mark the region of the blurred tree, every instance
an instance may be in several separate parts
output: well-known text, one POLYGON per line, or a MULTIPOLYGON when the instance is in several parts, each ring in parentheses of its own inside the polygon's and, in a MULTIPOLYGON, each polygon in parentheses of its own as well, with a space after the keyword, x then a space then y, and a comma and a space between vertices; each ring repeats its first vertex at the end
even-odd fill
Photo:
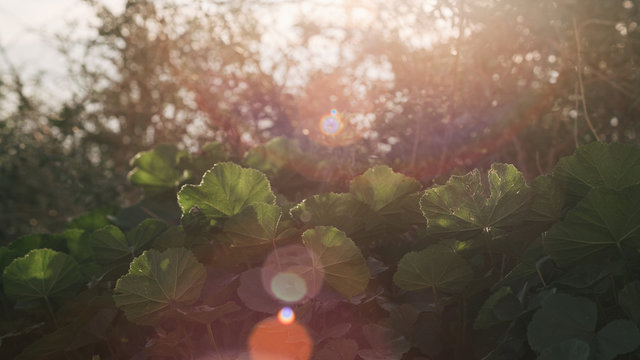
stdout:
POLYGON ((371 164, 384 162, 429 184, 452 174, 498 161, 513 163, 530 178, 550 171, 558 158, 571 152, 576 146, 596 140, 638 142, 640 59, 639 0, 560 0, 432 0, 302 2, 128 0, 122 13, 114 13, 97 0, 88 0, 99 18, 93 34, 86 38, 60 37, 61 50, 68 55, 70 71, 78 86, 75 95, 57 109, 44 109, 22 92, 19 77, 3 76, 0 94, 14 103, 3 111, 2 134, 2 221, 4 237, 31 231, 29 219, 41 219, 39 209, 51 208, 60 215, 44 219, 59 221, 84 207, 94 207, 106 200, 130 202, 137 196, 126 185, 127 162, 136 153, 163 141, 194 149, 211 140, 221 140, 235 157, 240 157, 249 147, 280 135, 299 139, 302 147, 342 168, 335 180, 338 186, 371 164), (38 187, 47 172, 70 187, 85 185, 82 196, 96 195, 95 202, 78 201, 71 210, 68 197, 54 187, 38 187), (318 122, 334 108, 345 125, 340 134, 321 134, 318 122), (22 198, 48 199, 47 206, 22 198), (12 210, 20 203, 26 207, 21 212, 12 210), (64 167, 54 167, 56 156, 64 167))

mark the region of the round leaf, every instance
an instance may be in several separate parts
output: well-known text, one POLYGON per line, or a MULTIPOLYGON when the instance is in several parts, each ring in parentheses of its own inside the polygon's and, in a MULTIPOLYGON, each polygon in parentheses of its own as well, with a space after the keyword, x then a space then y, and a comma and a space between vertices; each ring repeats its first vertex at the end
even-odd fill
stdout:
POLYGON ((360 250, 345 233, 335 228, 326 226, 318 226, 303 233, 302 238, 303 244, 310 252, 312 259, 312 271, 321 273, 328 285, 347 298, 349 298, 364 291, 368 284, 370 276, 368 268, 360 250))
POLYGON ((553 176, 566 184, 568 195, 576 199, 582 198, 593 188, 601 187, 616 190, 621 190, 629 186, 640 183, 640 149, 632 145, 619 143, 613 143, 607 144, 598 142, 594 142, 577 148, 574 154, 559 160, 553 171, 553 176))
POLYGON ((275 204, 275 197, 271 191, 269 182, 264 174, 254 169, 245 169, 233 163, 228 162, 217 164, 211 169, 205 173, 199 185, 184 185, 178 194, 178 201, 185 215, 194 207, 199 208, 208 217, 216 218, 233 216, 252 203, 262 203, 275 204))
POLYGON ((411 252, 406 254, 399 262, 397 271, 393 277, 394 283, 399 287, 406 290, 418 290, 433 287, 441 291, 454 294, 462 292, 469 283, 473 280, 474 274, 472 268, 463 258, 441 246, 436 245, 427 248, 419 252, 411 252))
POLYGON ((280 206, 263 203, 255 203, 245 208, 237 214, 227 220, 224 226, 224 232, 229 235, 235 246, 251 246, 264 244, 269 242, 276 237, 277 227, 281 217, 282 211, 280 206))
POLYGON ((13 260, 5 269, 3 274, 4 290, 6 295, 18 301, 29 301, 39 299, 64 297, 73 294, 78 285, 82 283, 83 279, 79 272, 76 262, 69 255, 49 249, 34 249, 23 257, 13 260))
POLYGON ((635 323, 629 320, 614 320, 603 327, 597 334, 597 347, 598 355, 597 359, 602 360, 613 360, 617 355, 627 353, 636 349, 640 344, 640 332, 635 323))
POLYGON ((129 179, 132 184, 145 187, 152 187, 161 188, 166 187, 170 188, 178 185, 180 180, 181 172, 177 166, 179 157, 182 153, 172 144, 160 144, 150 151, 140 152, 132 159, 131 164, 136 167, 129 173, 129 179))
POLYGON ((485 185, 480 173, 477 169, 464 176, 452 176, 445 185, 434 187, 425 191, 420 202, 420 207, 427 221, 427 233, 447 237, 472 237, 488 227, 505 227, 515 225, 524 218, 533 191, 526 185, 523 175, 512 165, 495 163, 488 172, 488 186, 485 185))
POLYGON ((126 259, 131 259, 136 256, 144 249, 148 247, 152 241, 165 231, 168 227, 165 222, 155 219, 146 219, 138 225, 125 236, 120 229, 112 225, 107 226, 91 234, 90 241, 96 261, 101 264, 111 264, 126 259))
POLYGON ((604 259, 609 255, 618 253, 628 244, 634 248, 640 241, 640 212, 637 205, 640 201, 640 184, 621 191, 599 188, 593 189, 570 211, 562 222, 556 224, 549 230, 545 242, 545 249, 560 266, 568 266, 585 259, 604 259))
POLYGON ((595 303, 587 299, 563 294, 553 294, 547 298, 542 307, 534 314, 528 327, 527 334, 530 347, 537 351, 541 351, 548 347, 573 338, 588 340, 595 330, 597 318, 597 309, 595 303))
POLYGON ((377 214, 363 202, 358 200, 351 194, 328 193, 311 196, 290 210, 292 217, 308 228, 316 226, 333 226, 345 232, 347 236, 353 237, 356 241, 362 238, 366 238, 371 235, 371 230, 379 223, 377 214))
POLYGON ((193 303, 199 298, 206 276, 206 272, 204 266, 198 262, 191 252, 184 248, 173 248, 161 252, 154 250, 148 250, 132 261, 129 272, 118 280, 116 284, 114 298, 117 307, 123 310, 129 320, 136 323, 146 325, 154 325, 170 310, 182 305, 189 305, 193 303))
POLYGON ((394 172, 389 166, 381 165, 369 169, 363 174, 353 179, 350 184, 350 193, 354 194, 357 199, 367 204, 376 211, 383 213, 394 210, 394 205, 405 197, 420 190, 421 184, 415 179, 394 172))
POLYGON ((537 360, 586 360, 589 358, 590 350, 589 345, 584 341, 577 339, 570 339, 548 347, 543 350, 537 360))

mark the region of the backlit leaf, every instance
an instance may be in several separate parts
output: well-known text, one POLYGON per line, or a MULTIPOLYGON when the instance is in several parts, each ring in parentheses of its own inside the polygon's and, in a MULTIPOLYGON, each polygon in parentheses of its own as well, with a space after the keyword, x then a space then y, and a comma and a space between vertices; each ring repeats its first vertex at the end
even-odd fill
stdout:
POLYGON ((103 264, 110 264, 127 259, 131 259, 140 254, 140 252, 150 246, 152 241, 163 233, 169 226, 162 221, 154 219, 146 219, 137 226, 126 235, 118 228, 112 225, 107 226, 95 232, 90 235, 90 241, 96 262, 103 264))
POLYGON ((148 250, 131 262, 129 273, 118 279, 114 292, 114 299, 116 306, 122 310, 130 321, 144 325, 154 325, 171 310, 179 306, 190 305, 199 299, 206 275, 205 267, 200 264, 189 250, 182 248, 173 248, 161 252, 154 250, 148 250))
POLYGON ((160 144, 152 150, 138 153, 131 161, 131 165, 136 167, 128 174, 130 182, 135 185, 151 188, 169 188, 177 186, 181 178, 182 173, 177 166, 180 156, 186 156, 185 152, 179 151, 173 144, 160 144))
POLYGON ((393 204, 405 197, 420 190, 421 185, 417 180, 395 172, 389 167, 384 165, 380 165, 369 169, 363 174, 353 179, 350 184, 350 192, 359 200, 367 204, 376 211, 383 213, 398 207, 393 204))
POLYGON ((306 199, 301 203, 291 209, 291 214, 294 219, 301 223, 307 228, 311 228, 317 226, 333 226, 346 233, 347 236, 353 236, 357 240, 368 237, 375 227, 379 225, 379 218, 375 212, 364 203, 355 198, 352 194, 345 194, 327 193, 312 196, 306 199))
POLYGON ((442 246, 435 245, 427 248, 419 252, 411 252, 406 254, 399 262, 397 271, 393 277, 394 283, 399 287, 406 290, 417 290, 434 287, 440 291, 454 294, 462 292, 473 279, 474 275, 473 271, 469 264, 460 256, 446 249, 442 246))
POLYGON ((484 180, 477 169, 463 176, 452 176, 445 185, 434 187, 426 190, 420 201, 421 210, 427 221, 427 233, 434 235, 446 237, 470 237, 479 233, 484 229, 490 227, 508 227, 519 223, 523 218, 532 194, 531 190, 526 184, 522 175, 513 165, 505 164, 493 164, 488 173, 488 181, 484 180))
POLYGON ((14 260, 5 268, 3 273, 4 291, 6 295, 18 301, 27 301, 39 299, 65 297, 72 295, 84 280, 78 269, 76 262, 69 255, 49 249, 34 249, 24 256, 14 260))
POLYGON ((255 203, 245 208, 238 213, 227 220, 224 225, 224 230, 230 237, 235 246, 253 246, 268 243, 275 238, 277 229, 282 213, 279 206, 263 203, 255 203))
POLYGON ((178 201, 184 213, 188 213, 193 207, 197 207, 205 216, 213 218, 228 217, 237 214, 243 209, 253 203, 260 203, 275 204, 275 197, 271 191, 270 185, 265 175, 256 170, 243 168, 233 163, 228 162, 217 164, 211 169, 205 173, 199 185, 184 185, 178 194, 178 201))
POLYGON ((370 275, 368 268, 360 250, 345 233, 335 228, 326 226, 318 226, 303 233, 302 238, 303 244, 309 251, 312 257, 312 271, 321 273, 328 285, 348 299, 364 291, 368 284, 370 275))

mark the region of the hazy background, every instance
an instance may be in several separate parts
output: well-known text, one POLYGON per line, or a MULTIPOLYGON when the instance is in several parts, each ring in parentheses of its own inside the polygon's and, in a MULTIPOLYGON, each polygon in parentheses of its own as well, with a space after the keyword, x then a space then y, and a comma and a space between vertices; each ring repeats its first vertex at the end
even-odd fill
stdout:
MULTIPOLYGON (((27 233, 60 230, 69 219, 91 209, 135 204, 141 194, 126 181, 132 156, 163 142, 196 152, 209 142, 220 141, 237 162, 252 147, 282 135, 299 143, 303 150, 324 160, 317 171, 329 187, 339 190, 350 179, 374 164, 385 163, 427 185, 444 181, 447 177, 498 162, 514 163, 528 180, 551 171, 559 158, 594 140, 638 143, 640 103, 640 41, 638 0, 452 0, 218 1, 130 0, 126 1, 26 0, 0 2, 0 233, 3 243, 27 233), (328 136, 319 130, 318 121, 335 108, 346 124, 339 136, 328 136)), ((291 194, 290 202, 300 201, 300 194, 291 194)))

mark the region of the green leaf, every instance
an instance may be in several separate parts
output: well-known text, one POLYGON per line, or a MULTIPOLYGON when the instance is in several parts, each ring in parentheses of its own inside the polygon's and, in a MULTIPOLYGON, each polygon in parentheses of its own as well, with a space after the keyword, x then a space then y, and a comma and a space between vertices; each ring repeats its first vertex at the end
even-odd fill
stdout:
POLYGON ((406 290, 417 290, 434 287, 440 291, 454 294, 462 292, 473 279, 474 275, 472 268, 463 258, 442 246, 435 245, 418 252, 411 252, 406 254, 399 262, 397 271, 393 277, 394 283, 399 287, 406 290))
POLYGON ((352 339, 341 338, 339 339, 332 339, 326 342, 324 346, 314 355, 314 360, 353 360, 356 356, 358 352, 358 344, 352 339))
POLYGON ((127 234, 127 240, 130 246, 134 248, 134 253, 150 245, 150 243, 166 231, 170 227, 163 221, 149 218, 143 221, 127 234))
POLYGON ((629 320, 614 320, 599 330, 596 338, 597 348, 597 354, 596 359, 601 360, 612 360, 618 355, 628 353, 634 350, 640 346, 640 332, 635 323, 629 320))
POLYGON ((97 230, 111 224, 111 223, 108 217, 115 214, 116 208, 103 208, 86 213, 72 220, 66 229, 81 229, 90 232, 97 230))
POLYGON ((345 233, 335 228, 326 226, 319 226, 303 232, 302 239, 304 246, 308 249, 312 259, 312 272, 321 274, 328 285, 348 299, 366 290, 370 276, 368 268, 360 250, 345 233))
POLYGON ((269 140, 266 144, 256 146, 250 149, 245 156, 244 163, 250 167, 261 171, 271 176, 279 176, 291 164, 292 160, 300 156, 302 152, 300 148, 296 142, 291 139, 280 137, 269 140))
POLYGON ((63 236, 66 240, 66 244, 70 254, 78 261, 80 262, 91 259, 93 255, 88 235, 86 231, 81 229, 73 228, 64 231, 63 236))
POLYGON ((521 308, 521 305, 517 298, 509 287, 502 287, 491 294, 484 303, 480 309, 474 323, 474 329, 481 329, 488 328, 497 324, 510 320, 518 314, 521 308), (510 316, 501 316, 506 313, 510 316))
POLYGON ((619 292, 618 297, 618 301, 620 306, 631 320, 633 320, 637 325, 640 320, 640 281, 636 280, 625 285, 625 287, 619 292))
POLYGON ((350 192, 359 200, 367 204, 373 209, 381 213, 397 208, 396 203, 405 197, 420 190, 421 185, 417 180, 395 172, 389 167, 384 165, 380 165, 369 169, 363 174, 353 179, 350 183, 350 192))
POLYGON ((538 360, 588 360, 590 352, 589 346, 585 341, 577 339, 570 339, 545 348, 537 359, 538 360))
POLYGON ((386 228, 403 232, 407 231, 411 225, 424 224, 425 220, 421 213, 419 204, 421 184, 417 180, 395 172, 388 166, 380 165, 369 169, 363 174, 353 179, 350 184, 350 192, 359 200, 367 204, 382 217, 386 228))
POLYGON ((265 175, 256 170, 243 168, 233 163, 228 162, 217 164, 204 175, 199 185, 184 185, 178 194, 178 201, 185 215, 194 207, 199 208, 202 213, 211 218, 229 217, 237 214, 243 209, 253 203, 262 203, 275 204, 275 197, 271 190, 270 185, 265 175))
POLYGON ((47 248, 58 251, 66 251, 66 240, 63 236, 56 234, 55 235, 49 234, 29 234, 19 238, 8 245, 8 249, 18 254, 18 256, 22 256, 35 249, 43 248, 47 248))
POLYGON ((526 220, 540 222, 555 222, 561 219, 563 215, 564 199, 565 190, 558 181, 548 174, 536 177, 531 184, 533 191, 533 197, 526 220))
POLYGON ((103 228, 95 232, 90 235, 90 241, 94 256, 97 263, 107 265, 127 259, 132 259, 140 254, 140 252, 150 246, 152 241, 168 229, 168 225, 162 221, 154 219, 146 219, 126 235, 118 228, 112 225, 103 228))
POLYGON ((640 183, 640 149, 629 144, 615 143, 606 144, 599 142, 593 142, 577 149, 573 155, 560 159, 553 170, 553 176, 566 184, 567 194, 575 200, 582 198, 593 188, 602 187, 614 190, 621 190, 629 186, 640 183))
POLYGON ((357 240, 369 237, 379 223, 377 214, 364 203, 358 200, 351 194, 326 193, 312 196, 291 209, 291 216, 307 228, 311 228, 317 226, 333 226, 345 232, 347 236, 352 236, 357 240))
POLYGON ((549 230, 545 242, 545 249, 560 266, 567 266, 582 260, 598 258, 605 259, 612 255, 619 256, 618 252, 624 252, 625 247, 637 247, 640 241, 640 209, 637 205, 640 201, 640 186, 633 186, 621 191, 617 191, 603 188, 592 189, 567 215, 564 221, 556 224, 549 230))
POLYGON ((278 137, 268 141, 267 143, 256 146, 249 150, 244 158, 244 162, 247 166, 261 171, 267 175, 278 192, 297 198, 299 194, 306 194, 319 183, 311 180, 303 174, 310 175, 308 171, 314 172, 315 165, 314 161, 309 160, 307 154, 303 153, 299 145, 298 141, 282 137, 278 137))
POLYGON ((223 230, 230 236, 231 240, 235 246, 251 246, 260 245, 271 242, 276 236, 277 229, 282 213, 280 206, 263 203, 256 203, 248 206, 235 215, 230 218, 225 222, 223 230))
POLYGON ((40 299, 48 299, 68 297, 74 293, 84 280, 78 269, 76 262, 69 255, 49 249, 34 249, 23 257, 15 259, 3 271, 4 291, 6 295, 18 301, 23 302, 40 299))
POLYGON ((94 232, 90 236, 90 243, 97 263, 104 264, 109 264, 121 260, 134 257, 133 249, 130 249, 126 238, 123 232, 118 227, 111 225, 105 227, 94 232))
POLYGON ((178 186, 181 179, 182 172, 178 167, 179 157, 187 155, 171 144, 160 144, 150 151, 142 152, 138 153, 131 161, 131 165, 136 167, 128 174, 130 182, 135 185, 150 188, 170 188, 178 186))
POLYGON ((526 184, 522 175, 513 165, 503 164, 493 164, 488 173, 488 184, 484 183, 481 174, 477 169, 463 176, 452 176, 446 184, 428 189, 424 193, 420 202, 421 209, 427 221, 427 234, 445 237, 471 237, 490 227, 502 228, 512 226, 519 223, 523 218, 532 194, 531 190, 526 184))
POLYGON ((199 298, 205 280, 206 274, 204 266, 200 264, 189 250, 182 248, 174 248, 160 252, 156 250, 148 250, 131 262, 129 273, 118 279, 114 292, 114 299, 116 306, 122 310, 130 321, 144 325, 156 325, 170 310, 180 306, 191 305, 199 298))
POLYGON ((553 281, 553 286, 567 286, 578 289, 585 289, 593 286, 600 281, 610 276, 620 272, 624 267, 626 261, 620 260, 615 262, 595 263, 589 263, 573 267, 566 273, 553 281))
POLYGON ((546 348, 574 338, 588 341, 595 329, 597 320, 597 309, 595 303, 587 299, 558 293, 550 296, 546 299, 542 306, 533 316, 531 321, 528 326, 527 335, 529 344, 533 350, 540 352, 546 348))

